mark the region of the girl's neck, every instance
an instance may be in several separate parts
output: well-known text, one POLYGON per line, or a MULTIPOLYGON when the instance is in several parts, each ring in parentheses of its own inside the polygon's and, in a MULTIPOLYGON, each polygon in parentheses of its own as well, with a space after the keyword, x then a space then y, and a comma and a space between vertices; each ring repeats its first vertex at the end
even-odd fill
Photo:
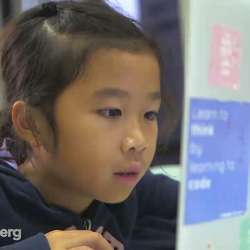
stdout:
POLYGON ((34 185, 38 190, 47 203, 53 205, 58 205, 67 209, 77 214, 82 214, 89 206, 92 203, 93 199, 88 197, 84 197, 80 194, 77 194, 74 190, 70 190, 69 187, 64 185, 50 175, 43 173, 39 167, 36 167, 29 161, 22 163, 18 168, 22 175, 34 185))

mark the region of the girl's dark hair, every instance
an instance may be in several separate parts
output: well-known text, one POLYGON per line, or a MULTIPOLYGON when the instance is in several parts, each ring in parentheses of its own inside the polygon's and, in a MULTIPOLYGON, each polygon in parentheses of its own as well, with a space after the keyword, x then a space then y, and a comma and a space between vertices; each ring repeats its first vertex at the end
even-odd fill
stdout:
POLYGON ((142 31, 134 20, 124 16, 113 9, 106 3, 102 0, 84 0, 82 1, 71 1, 51 2, 37 6, 23 13, 17 18, 9 23, 2 34, 1 59, 1 68, 5 91, 6 107, 2 110, 0 118, 0 147, 4 140, 6 148, 12 155, 18 165, 24 162, 31 152, 30 146, 24 141, 17 137, 12 126, 11 111, 13 104, 18 100, 23 100, 28 105, 39 109, 45 116, 54 134, 54 141, 56 142, 57 135, 53 109, 56 99, 64 90, 67 86, 83 73, 89 58, 97 49, 104 48, 114 48, 136 53, 147 52, 153 53, 160 60, 158 50, 154 43, 142 31))

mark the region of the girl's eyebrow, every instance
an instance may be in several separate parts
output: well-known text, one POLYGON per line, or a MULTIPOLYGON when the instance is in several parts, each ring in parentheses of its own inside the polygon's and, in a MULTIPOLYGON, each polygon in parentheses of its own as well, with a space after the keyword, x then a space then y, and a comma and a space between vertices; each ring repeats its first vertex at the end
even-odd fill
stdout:
MULTIPOLYGON (((103 88, 105 89, 101 89, 94 92, 94 97, 103 99, 107 98, 118 97, 123 98, 127 98, 129 97, 129 93, 127 91, 117 88, 103 88)), ((154 91, 156 92, 152 92, 148 93, 148 98, 154 101, 160 101, 161 99, 161 92, 159 91, 154 91)))

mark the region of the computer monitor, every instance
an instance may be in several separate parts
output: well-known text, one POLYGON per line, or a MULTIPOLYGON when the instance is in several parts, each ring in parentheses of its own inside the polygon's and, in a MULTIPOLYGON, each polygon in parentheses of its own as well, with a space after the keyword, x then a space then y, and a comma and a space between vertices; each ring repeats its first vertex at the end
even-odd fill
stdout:
POLYGON ((182 164, 183 170, 181 180, 181 190, 179 204, 179 213, 177 250, 250 250, 250 187, 249 183, 250 173, 250 58, 250 37, 249 33, 250 19, 250 0, 183 0, 183 15, 185 22, 185 37, 184 41, 185 51, 185 94, 184 117, 182 139, 182 164))

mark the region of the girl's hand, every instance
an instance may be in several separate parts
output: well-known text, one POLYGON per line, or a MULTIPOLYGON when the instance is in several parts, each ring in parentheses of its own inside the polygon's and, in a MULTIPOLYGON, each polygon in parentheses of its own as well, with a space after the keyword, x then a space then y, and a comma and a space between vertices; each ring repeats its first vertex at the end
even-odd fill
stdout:
POLYGON ((50 249, 53 250, 113 250, 113 247, 105 240, 101 234, 94 232, 86 230, 66 229, 65 231, 57 230, 56 230, 49 232, 45 235, 49 243, 50 249))

